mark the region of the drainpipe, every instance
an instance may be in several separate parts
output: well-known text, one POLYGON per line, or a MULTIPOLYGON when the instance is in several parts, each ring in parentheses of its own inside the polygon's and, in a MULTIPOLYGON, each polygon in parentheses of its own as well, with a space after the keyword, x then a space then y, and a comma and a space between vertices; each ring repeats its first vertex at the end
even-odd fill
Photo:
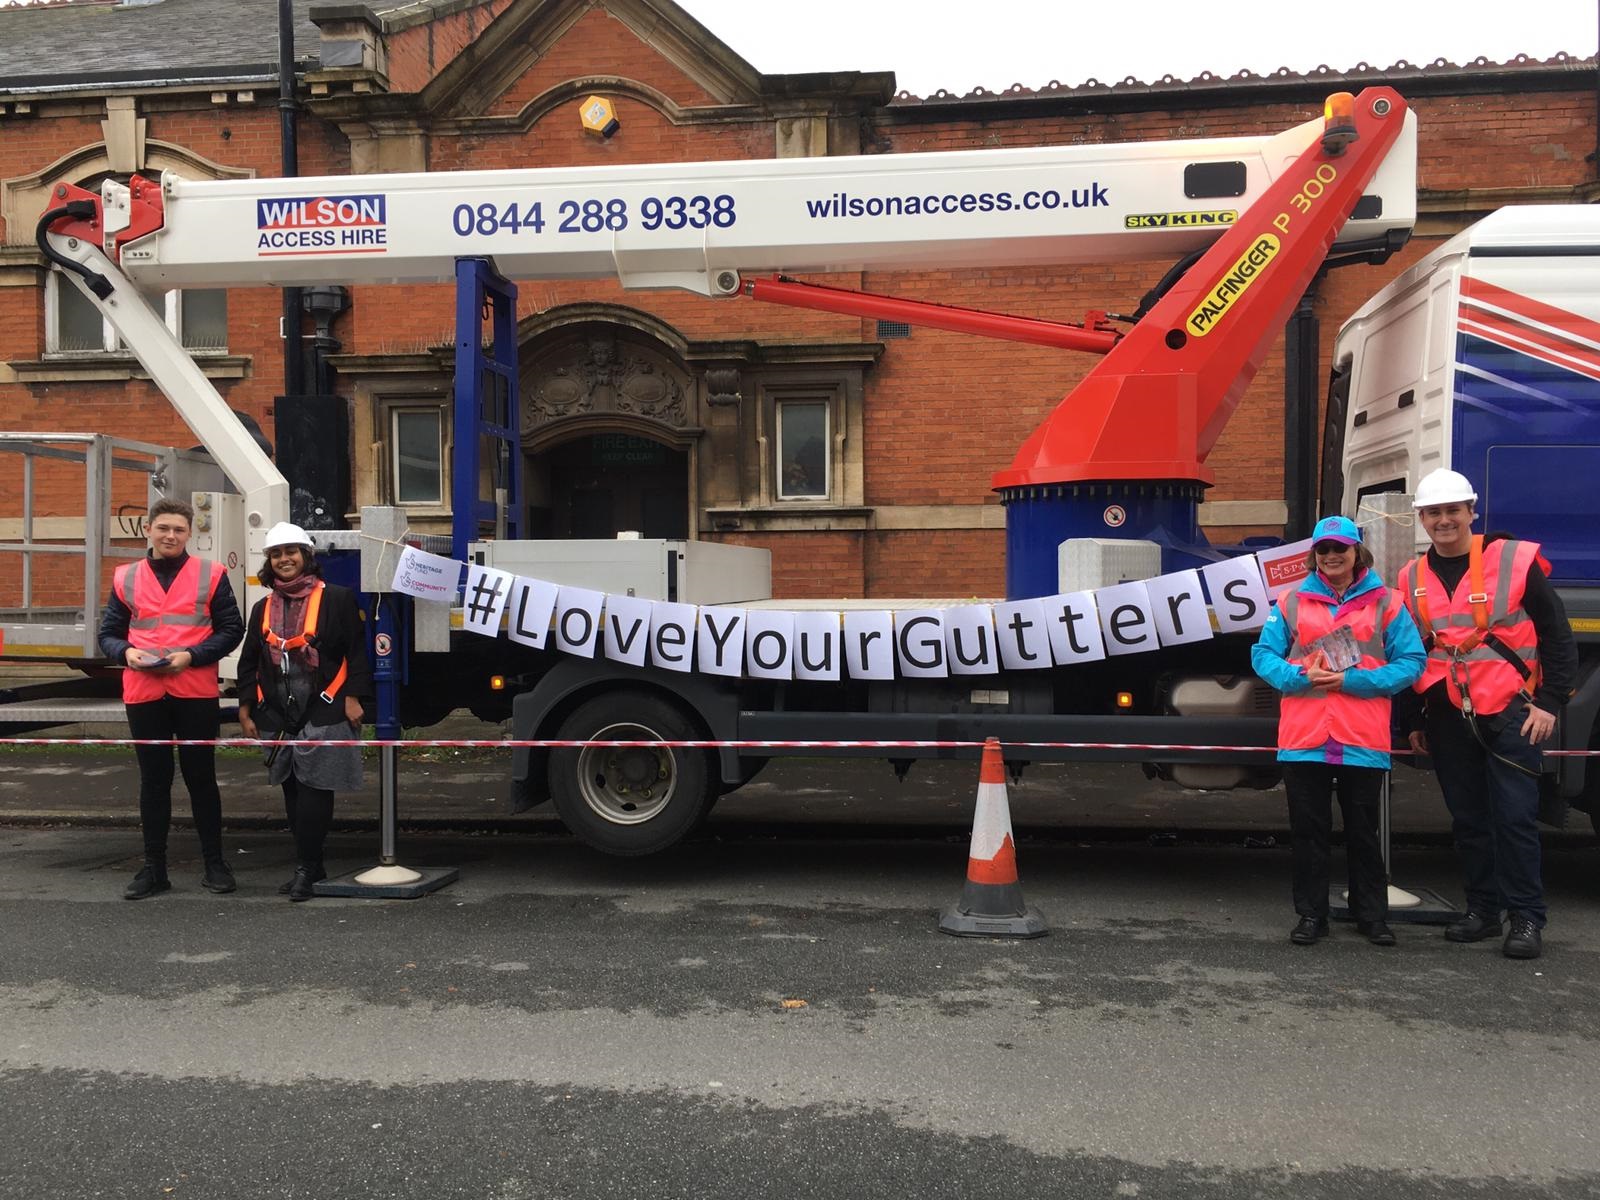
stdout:
MULTIPOLYGON (((281 176, 288 178, 298 176, 296 79, 294 65, 294 17, 292 0, 278 0, 279 97, 280 123, 281 176)), ((302 342, 302 297, 300 288, 284 287, 282 297, 282 319, 284 338, 284 395, 293 397, 305 394, 302 342)))

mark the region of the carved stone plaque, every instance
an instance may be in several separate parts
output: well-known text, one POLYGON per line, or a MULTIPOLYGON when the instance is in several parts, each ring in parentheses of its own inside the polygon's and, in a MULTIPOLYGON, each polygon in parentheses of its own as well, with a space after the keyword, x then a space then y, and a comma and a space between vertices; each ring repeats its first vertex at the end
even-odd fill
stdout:
POLYGON ((689 380, 682 368, 658 351, 626 342, 605 331, 596 331, 557 347, 533 361, 524 395, 523 430, 526 434, 543 425, 574 416, 613 413, 644 417, 676 429, 689 425, 689 380))

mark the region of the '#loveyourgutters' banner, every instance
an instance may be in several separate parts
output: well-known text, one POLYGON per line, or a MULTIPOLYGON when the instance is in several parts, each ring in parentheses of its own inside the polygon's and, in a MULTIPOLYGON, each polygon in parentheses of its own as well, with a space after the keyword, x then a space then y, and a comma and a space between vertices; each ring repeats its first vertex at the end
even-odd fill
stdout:
POLYGON ((1304 577, 1305 542, 1184 571, 1096 589, 1003 603, 889 610, 799 611, 659 602, 533 579, 408 548, 399 556, 392 589, 427 600, 454 600, 465 572, 463 627, 474 633, 591 658, 600 656, 635 666, 736 677, 804 680, 930 678, 1046 668, 1159 649, 1257 629, 1264 623, 1272 599, 1304 577))

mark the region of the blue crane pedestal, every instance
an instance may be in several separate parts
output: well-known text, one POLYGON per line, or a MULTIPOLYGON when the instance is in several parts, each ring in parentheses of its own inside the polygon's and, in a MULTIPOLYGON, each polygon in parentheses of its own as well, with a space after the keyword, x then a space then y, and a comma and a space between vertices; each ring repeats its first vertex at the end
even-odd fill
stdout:
POLYGON ((1006 510, 1006 594, 1009 601, 1059 594, 1059 557, 1061 544, 1071 539, 1092 538, 1152 540, 1163 545, 1163 572, 1203 564, 1193 552, 1207 546, 1198 529, 1197 510, 1205 485, 1193 480, 1167 481, 1135 480, 1054 483, 1002 488, 999 493, 1006 510))

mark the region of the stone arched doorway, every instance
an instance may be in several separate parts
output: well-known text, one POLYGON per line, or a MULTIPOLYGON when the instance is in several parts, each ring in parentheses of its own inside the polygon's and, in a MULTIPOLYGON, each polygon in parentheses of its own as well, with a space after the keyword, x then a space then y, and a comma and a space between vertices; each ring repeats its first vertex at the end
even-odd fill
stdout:
POLYGON ((679 350, 633 325, 590 317, 555 325, 535 334, 524 346, 522 433, 529 536, 536 538, 611 538, 623 530, 651 538, 692 537, 696 438, 694 387, 679 350))
POLYGON ((527 456, 525 479, 538 485, 530 488, 530 534, 534 538, 614 538, 619 531, 632 530, 647 538, 686 539, 689 535, 689 454, 662 441, 632 432, 604 431, 579 434, 527 456))

